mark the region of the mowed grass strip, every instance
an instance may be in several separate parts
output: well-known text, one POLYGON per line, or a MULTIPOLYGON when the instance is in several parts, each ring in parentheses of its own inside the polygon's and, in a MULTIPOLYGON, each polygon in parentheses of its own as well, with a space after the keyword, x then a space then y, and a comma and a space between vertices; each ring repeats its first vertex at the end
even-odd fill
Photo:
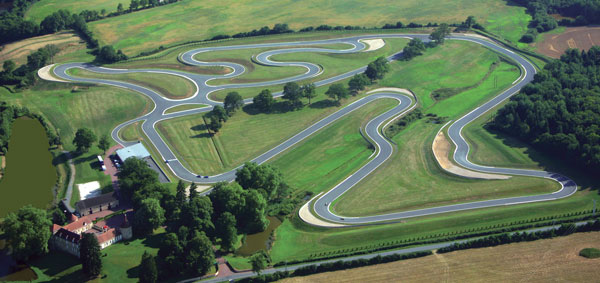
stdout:
MULTIPOLYGON (((367 65, 377 58, 382 56, 387 57, 401 51, 408 42, 408 39, 385 39, 386 45, 379 50, 368 52, 360 52, 345 54, 321 53, 313 53, 305 52, 275 55, 270 58, 275 61, 288 62, 309 62, 317 64, 321 66, 323 70, 321 74, 315 77, 296 82, 302 84, 315 82, 351 71, 367 65)), ((223 100, 227 93, 233 91, 237 91, 243 98, 250 98, 255 96, 263 89, 268 89, 272 92, 277 92, 283 89, 284 84, 270 86, 221 90, 210 93, 209 95, 212 99, 223 100)))
MULTIPOLYGON (((248 0, 223 2, 214 0, 202 1, 183 0, 177 3, 136 12, 90 23, 91 30, 99 37, 101 45, 110 44, 130 55, 156 48, 161 45, 169 45, 180 42, 203 40, 219 34, 234 34, 238 32, 259 29, 264 26, 272 26, 276 23, 287 23, 293 29, 324 24, 360 26, 371 27, 400 21, 404 23, 415 22, 423 24, 430 22, 460 23, 472 14, 485 26, 492 23, 499 34, 513 33, 514 29, 526 29, 527 18, 524 7, 513 5, 507 5, 505 1, 497 0, 489 1, 469 0, 451 1, 447 0, 441 1, 428 0, 424 1, 376 1, 372 0, 328 1, 309 0, 300 2, 291 0, 278 1, 272 0, 258 2, 248 0)), ((42 1, 48 5, 59 0, 42 1)))
POLYGON ((337 229, 328 229, 311 226, 305 223, 296 216, 283 222, 275 232, 276 241, 270 253, 274 262, 297 259, 305 259, 312 255, 343 250, 358 248, 375 247, 393 241, 413 239, 434 235, 450 233, 526 220, 588 210, 593 208, 593 199, 600 200, 600 196, 594 191, 588 188, 568 198, 555 201, 473 210, 407 219, 402 223, 337 229))
POLYGON ((588 246, 600 246, 600 232, 590 232, 588 233, 578 233, 564 237, 504 245, 493 247, 465 250, 442 254, 435 254, 426 257, 333 272, 328 272, 302 277, 297 277, 281 280, 286 283, 299 282, 340 282, 342 278, 350 278, 358 283, 367 281, 380 282, 400 281, 411 282, 511 282, 524 281, 547 282, 551 281, 574 282, 590 282, 595 280, 600 274, 597 267, 598 261, 586 259, 578 256, 579 249, 588 246))
POLYGON ((168 74, 144 72, 117 74, 105 74, 93 72, 77 68, 69 70, 70 75, 78 77, 113 80, 126 82, 149 88, 170 99, 180 99, 190 97, 198 90, 192 81, 182 77, 168 74))
POLYGON ((270 163, 280 169, 291 187, 299 191, 310 191, 316 194, 321 191, 323 187, 332 187, 368 160, 374 149, 362 135, 359 129, 364 127, 368 121, 397 105, 398 101, 394 99, 378 99, 354 111, 330 126, 310 137, 304 142, 287 151, 270 163))
POLYGON ((173 107, 169 108, 165 110, 164 114, 168 114, 178 112, 195 109, 201 108, 208 107, 208 105, 202 104, 183 104, 173 107))

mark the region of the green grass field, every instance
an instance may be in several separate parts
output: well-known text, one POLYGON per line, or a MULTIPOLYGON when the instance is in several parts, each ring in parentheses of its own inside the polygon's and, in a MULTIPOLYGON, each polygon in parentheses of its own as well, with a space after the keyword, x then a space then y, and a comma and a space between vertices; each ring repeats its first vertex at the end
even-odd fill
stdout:
POLYGON ((197 90, 197 89, 193 82, 185 78, 173 75, 154 73, 144 73, 108 74, 103 74, 77 68, 69 70, 69 74, 77 77, 90 78, 105 79, 114 80, 132 83, 141 86, 149 88, 166 97, 172 99, 181 99, 191 97, 197 90))
POLYGON ((98 137, 104 134, 110 135, 113 128, 125 121, 135 118, 152 109, 152 103, 144 97, 136 93, 121 88, 102 86, 78 87, 77 91, 73 91, 73 85, 61 83, 39 82, 37 86, 19 93, 11 93, 0 87, 0 98, 10 104, 28 107, 30 110, 42 113, 54 127, 58 129, 64 146, 68 150, 75 150, 72 141, 75 133, 79 127, 87 127, 93 130, 98 137))
MULTIPOLYGON (((101 45, 111 44, 131 55, 136 55, 141 51, 153 49, 161 45, 166 45, 193 40, 203 40, 218 34, 233 34, 279 23, 288 23, 294 30, 307 26, 317 26, 322 24, 362 26, 371 27, 399 21, 420 23, 437 22, 459 23, 472 14, 484 25, 496 33, 511 38, 525 30, 529 16, 525 14, 525 8, 507 4, 501 0, 487 1, 475 0, 445 1, 406 1, 384 2, 370 0, 366 1, 355 0, 326 2, 313 0, 300 2, 291 0, 279 1, 272 0, 259 2, 246 0, 224 3, 220 0, 200 1, 184 0, 177 3, 136 12, 90 23, 91 30, 99 37, 101 45)), ((27 18, 38 20, 60 8, 76 11, 87 9, 114 11, 121 0, 96 0, 84 6, 75 1, 44 0, 34 4, 27 14, 27 18)), ((129 3, 124 3, 126 9, 129 3)))
POLYGON ((374 150, 368 141, 361 134, 358 128, 364 128, 367 122, 382 113, 396 106, 398 102, 393 99, 382 99, 370 103, 355 111, 315 134, 307 140, 297 145, 292 149, 285 152, 278 158, 274 159, 271 164, 280 169, 287 180, 293 188, 299 191, 310 191, 316 194, 320 192, 325 188, 331 188, 353 172, 370 157, 374 150))
MULTIPOLYGON (((338 110, 324 94, 327 88, 317 88, 318 96, 312 101, 312 105, 307 105, 301 110, 283 113, 277 112, 268 114, 255 112, 251 107, 245 107, 245 111, 241 110, 236 112, 224 125, 217 135, 212 136, 208 133, 201 114, 187 116, 163 121, 157 124, 157 129, 186 167, 195 172, 203 174, 214 174, 223 172, 234 168, 266 151, 326 116, 338 110)), ((343 102, 344 105, 358 98, 354 97, 343 102)))
POLYGON ((84 10, 95 10, 99 12, 103 9, 105 9, 107 14, 112 12, 116 12, 118 4, 121 3, 126 10, 129 7, 130 1, 124 0, 87 0, 84 6, 80 0, 62 0, 58 1, 52 0, 42 0, 34 3, 26 13, 25 18, 36 22, 40 22, 47 16, 61 9, 65 9, 74 13, 78 13, 84 10))

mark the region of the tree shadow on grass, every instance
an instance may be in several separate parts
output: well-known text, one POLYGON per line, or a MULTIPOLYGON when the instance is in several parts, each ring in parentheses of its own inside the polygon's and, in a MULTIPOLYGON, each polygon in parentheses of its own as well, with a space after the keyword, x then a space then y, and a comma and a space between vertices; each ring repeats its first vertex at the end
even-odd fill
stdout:
POLYGON ((190 138, 210 138, 212 134, 208 133, 208 130, 205 124, 199 124, 189 128, 193 131, 198 132, 202 132, 196 135, 190 136, 190 138))
POLYGON ((60 252, 52 251, 47 255, 31 261, 30 266, 37 268, 47 276, 56 278, 48 282, 84 282, 86 278, 79 268, 75 270, 76 266, 80 266, 80 261, 76 257, 60 252), (62 274, 66 272, 73 268, 73 272, 62 274))
POLYGON ((322 109, 337 106, 338 106, 338 102, 332 100, 326 99, 325 100, 321 100, 314 103, 310 104, 309 108, 322 109))
POLYGON ((508 135, 500 131, 494 129, 487 125, 484 125, 484 130, 488 132, 495 138, 500 140, 504 144, 510 147, 517 148, 525 148, 524 153, 535 162, 538 163, 543 170, 560 174, 561 175, 567 176, 577 183, 581 190, 585 190, 588 189, 598 191, 600 192, 600 178, 592 172, 587 172, 580 167, 576 166, 571 162, 557 157, 552 157, 551 154, 538 150, 532 145, 517 138, 508 135))
POLYGON ((139 273, 140 267, 138 266, 140 265, 136 266, 127 270, 127 277, 130 278, 139 278, 139 273))
POLYGON ((83 163, 90 162, 94 160, 97 160, 95 155, 82 156, 81 154, 80 154, 76 156, 78 157, 74 157, 74 164, 77 165, 83 163))
POLYGON ((151 248, 159 248, 161 247, 161 243, 166 233, 162 233, 158 234, 155 234, 147 236, 142 242, 144 246, 151 248))

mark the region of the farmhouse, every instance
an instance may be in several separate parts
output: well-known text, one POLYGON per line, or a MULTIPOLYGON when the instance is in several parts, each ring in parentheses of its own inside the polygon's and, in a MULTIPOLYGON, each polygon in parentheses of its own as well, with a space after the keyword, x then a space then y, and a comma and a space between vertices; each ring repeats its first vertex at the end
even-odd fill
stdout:
POLYGON ((79 215, 83 216, 91 214, 105 210, 112 210, 119 206, 119 200, 116 195, 116 192, 111 192, 94 197, 82 200, 76 203, 75 207, 79 215))

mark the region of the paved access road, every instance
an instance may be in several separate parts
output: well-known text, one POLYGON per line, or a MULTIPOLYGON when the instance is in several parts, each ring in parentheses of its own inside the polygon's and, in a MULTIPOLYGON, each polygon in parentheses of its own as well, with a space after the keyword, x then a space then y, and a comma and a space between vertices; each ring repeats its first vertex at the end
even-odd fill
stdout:
MULTIPOLYGON (((112 138, 122 145, 129 145, 118 137, 118 131, 126 125, 143 120, 142 129, 167 164, 179 178, 196 183, 211 183, 235 180, 235 169, 215 176, 202 177, 202 172, 191 172, 184 167, 155 129, 155 124, 162 120, 210 111, 213 106, 222 104, 208 99, 208 94, 216 90, 274 85, 318 76, 322 70, 315 64, 304 62, 272 62, 269 57, 276 54, 302 52, 349 53, 365 50, 365 45, 359 40, 381 38, 419 38, 426 42, 429 41, 427 34, 383 34, 313 41, 307 41, 198 48, 181 54, 179 58, 184 64, 199 66, 225 66, 233 70, 227 75, 201 75, 169 70, 146 69, 126 70, 104 68, 82 63, 72 63, 60 65, 54 69, 55 75, 65 80, 112 85, 130 89, 148 96, 156 106, 150 113, 119 125, 112 132, 112 138), (215 86, 210 85, 210 80, 237 76, 245 72, 243 65, 227 62, 201 62, 194 58, 197 53, 207 52, 265 47, 269 48, 286 47, 285 49, 274 49, 257 55, 255 59, 262 64, 277 66, 301 66, 307 69, 306 73, 288 78, 264 82, 215 86), (80 68, 99 73, 113 74, 137 72, 162 73, 180 76, 190 80, 196 85, 197 91, 192 97, 178 100, 168 99, 149 89, 129 83, 100 79, 88 79, 70 76, 66 71, 73 68, 80 68), (203 108, 164 114, 165 109, 185 104, 206 104, 211 106, 203 108), (350 48, 345 50, 337 50, 302 46, 311 46, 346 42, 350 48)), ((490 41, 477 37, 457 34, 447 38, 451 40, 463 40, 482 45, 513 60, 521 66, 522 73, 520 78, 507 90, 453 123, 448 130, 450 138, 457 145, 454 157, 458 164, 472 170, 492 173, 531 176, 549 178, 561 183, 562 189, 552 194, 500 199, 468 203, 381 215, 362 217, 343 217, 333 214, 329 209, 331 203, 376 169, 392 155, 393 147, 379 130, 384 123, 412 109, 411 98, 403 94, 388 92, 376 93, 363 98, 321 120, 270 150, 251 160, 259 164, 265 162, 347 114, 376 99, 385 98, 392 98, 399 101, 399 105, 369 122, 364 130, 377 148, 377 153, 367 164, 315 201, 314 210, 317 215, 332 222, 348 224, 359 224, 398 220, 404 218, 463 210, 531 202, 551 200, 566 197, 574 193, 577 188, 573 181, 561 175, 541 171, 486 167, 471 163, 468 159, 469 146, 460 133, 464 126, 517 92, 526 84, 532 80, 535 70, 532 64, 517 54, 490 41)), ((343 74, 316 82, 317 87, 347 78, 364 71, 366 66, 343 74)), ((387 59, 393 60, 402 54, 398 52, 387 59)), ((252 103, 249 98, 245 103, 252 103)), ((280 92, 273 95, 281 96, 280 92)))

